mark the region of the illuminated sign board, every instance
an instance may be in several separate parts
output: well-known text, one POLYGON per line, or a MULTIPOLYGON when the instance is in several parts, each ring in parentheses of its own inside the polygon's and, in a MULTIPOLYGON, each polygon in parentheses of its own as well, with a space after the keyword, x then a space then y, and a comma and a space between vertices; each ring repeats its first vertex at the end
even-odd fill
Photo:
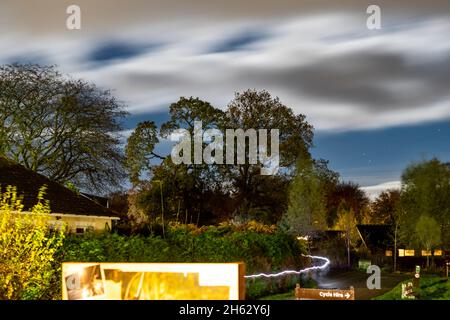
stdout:
POLYGON ((415 299, 414 289, 412 281, 407 283, 402 283, 401 286, 402 287, 401 296, 402 299, 415 299))
POLYGON ((297 300, 355 300, 355 295, 354 288, 351 286, 350 290, 328 289, 315 289, 297 288, 295 291, 295 296, 297 300))
POLYGON ((358 266, 360 269, 367 270, 367 268, 371 265, 371 261, 369 260, 359 260, 358 262, 358 266))
POLYGON ((236 300, 245 298, 244 263, 239 263, 62 263, 62 278, 63 300, 192 300, 236 300))

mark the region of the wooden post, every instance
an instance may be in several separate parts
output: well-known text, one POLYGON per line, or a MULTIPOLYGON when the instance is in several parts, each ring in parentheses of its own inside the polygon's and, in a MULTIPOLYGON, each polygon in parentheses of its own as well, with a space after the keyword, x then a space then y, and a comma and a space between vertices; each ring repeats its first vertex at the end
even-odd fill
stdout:
POLYGON ((415 270, 415 274, 413 280, 413 287, 414 295, 416 298, 420 297, 420 266, 416 266, 415 270))
POLYGON ((296 300, 300 300, 301 294, 301 288, 299 282, 298 284, 297 282, 296 287, 294 291, 295 297, 296 300))

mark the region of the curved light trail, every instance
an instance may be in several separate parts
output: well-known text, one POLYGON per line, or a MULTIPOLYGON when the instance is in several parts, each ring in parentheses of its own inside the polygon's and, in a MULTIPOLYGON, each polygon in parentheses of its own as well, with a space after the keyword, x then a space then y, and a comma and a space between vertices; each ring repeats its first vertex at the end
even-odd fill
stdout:
POLYGON ((314 266, 310 267, 300 270, 286 270, 278 273, 268 274, 262 273, 251 275, 247 275, 243 277, 245 278, 257 278, 261 277, 272 278, 278 277, 290 274, 299 274, 310 271, 317 270, 323 270, 328 267, 330 263, 329 259, 325 257, 308 255, 302 255, 302 256, 311 258, 312 259, 316 259, 324 261, 325 263, 319 266, 314 266))

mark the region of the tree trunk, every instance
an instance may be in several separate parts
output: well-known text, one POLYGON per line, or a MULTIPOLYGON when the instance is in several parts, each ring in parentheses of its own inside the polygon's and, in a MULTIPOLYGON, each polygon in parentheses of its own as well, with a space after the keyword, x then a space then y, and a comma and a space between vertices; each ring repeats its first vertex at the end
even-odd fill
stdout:
POLYGON ((180 207, 180 203, 181 199, 178 199, 178 208, 176 218, 177 223, 180 221, 178 220, 179 218, 180 207))
POLYGON ((396 223, 394 234, 394 253, 393 251, 394 264, 393 271, 396 272, 397 268, 397 235, 398 223, 396 223))
POLYGON ((164 210, 163 195, 162 186, 162 182, 160 182, 160 186, 161 202, 161 210, 162 226, 163 237, 165 240, 165 227, 164 214, 164 210))
POLYGON ((351 267, 350 256, 350 244, 349 237, 347 237, 347 264, 349 269, 351 267))

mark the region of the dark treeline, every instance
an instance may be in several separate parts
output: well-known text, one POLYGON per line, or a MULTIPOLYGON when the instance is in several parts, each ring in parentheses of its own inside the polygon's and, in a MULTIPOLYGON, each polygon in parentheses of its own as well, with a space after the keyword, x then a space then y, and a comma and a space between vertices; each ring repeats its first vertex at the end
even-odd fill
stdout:
MULTIPOLYGON (((419 243, 428 248, 448 243, 449 205, 449 165, 434 159, 411 165, 405 169, 402 178, 402 190, 385 192, 372 204, 357 184, 341 181, 339 174, 329 169, 327 159, 313 159, 310 151, 313 147, 314 129, 303 114, 296 114, 278 98, 265 91, 249 90, 237 93, 227 106, 215 106, 196 97, 183 97, 169 106, 169 120, 158 127, 152 119, 139 123, 123 145, 120 135, 126 115, 125 106, 106 90, 101 89, 91 83, 60 74, 54 66, 24 65, 7 65, 0 67, 0 154, 71 188, 91 191, 110 195, 112 208, 122 215, 122 231, 127 232, 157 232, 169 222, 202 225, 217 224, 231 219, 236 223, 254 220, 267 224, 276 224, 287 232, 298 235, 313 235, 329 229, 347 230, 347 242, 350 246, 355 224, 382 223, 394 226, 393 234, 411 243, 419 243), (250 164, 247 151, 245 164, 174 164, 170 155, 156 154, 155 147, 178 129, 185 129, 193 136, 195 121, 201 121, 203 130, 217 129, 224 133, 226 129, 279 129, 280 170, 274 175, 261 175, 261 164, 250 164), (129 181, 132 187, 124 190, 129 181)), ((210 143, 203 142, 203 148, 210 143)))

